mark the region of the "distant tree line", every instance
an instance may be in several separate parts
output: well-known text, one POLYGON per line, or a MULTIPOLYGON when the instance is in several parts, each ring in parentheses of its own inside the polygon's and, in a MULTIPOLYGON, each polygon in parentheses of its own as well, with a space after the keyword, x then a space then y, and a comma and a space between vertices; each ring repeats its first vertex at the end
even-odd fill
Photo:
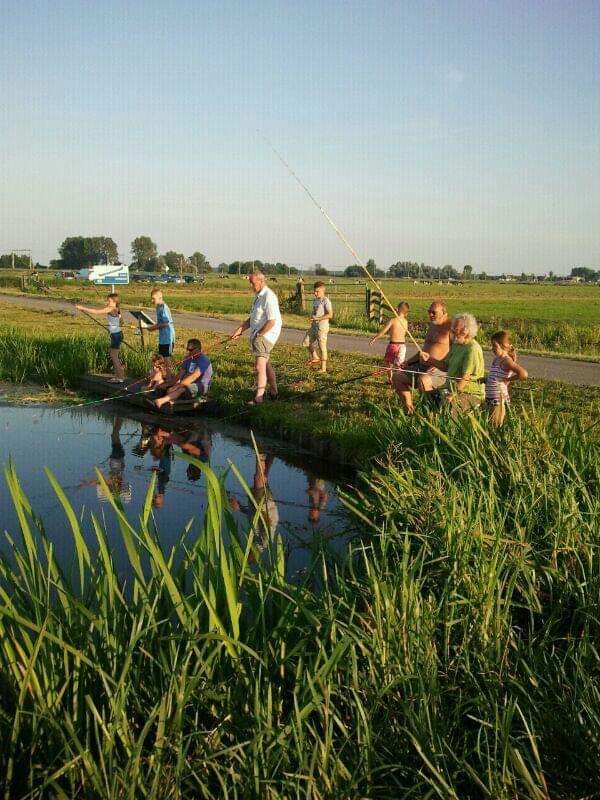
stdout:
POLYGON ((29 256, 14 254, 4 254, 0 256, 0 269, 9 269, 13 267, 20 270, 29 269, 30 265, 29 256))
POLYGON ((580 278, 587 282, 600 281, 600 270, 595 270, 591 268, 585 267, 576 267, 571 270, 570 277, 575 278, 580 278))
MULTIPOLYGON (((130 265, 132 271, 155 272, 192 272, 198 274, 212 272, 213 268, 204 254, 198 250, 188 256, 172 250, 159 255, 156 243, 148 235, 140 235, 133 240, 130 247, 132 259, 130 265)), ((59 247, 60 258, 50 261, 51 268, 75 270, 103 263, 118 263, 118 247, 110 236, 72 236, 66 238, 59 247)), ((366 265, 370 273, 376 277, 409 278, 423 280, 490 280, 491 276, 484 271, 476 273, 471 265, 464 265, 460 271, 449 264, 439 267, 412 261, 398 261, 385 270, 379 268, 371 257, 366 265)), ((237 261, 219 264, 218 271, 232 275, 249 273, 257 269, 268 275, 296 275, 300 272, 297 268, 281 262, 272 263, 259 260, 237 261)), ((518 280, 522 282, 566 280, 550 270, 546 276, 523 272, 518 275, 505 273, 495 278, 502 280, 518 280)), ((8 269, 13 266, 18 269, 26 269, 30 267, 29 256, 8 253, 0 256, 0 269, 8 269)), ((600 282, 600 271, 589 267, 576 267, 571 269, 569 278, 592 282, 600 282)), ((365 278, 361 265, 352 264, 342 269, 344 277, 365 278)), ((315 263, 313 273, 319 276, 340 274, 339 270, 328 269, 315 263)))
POLYGON ((259 271, 266 275, 279 275, 298 274, 299 270, 286 264, 281 262, 271 263, 258 260, 250 261, 235 261, 229 264, 223 263, 219 265, 219 271, 232 275, 244 275, 249 274, 254 271, 259 271))
MULTIPOLYGON (((132 258, 130 266, 133 271, 155 272, 176 271, 194 272, 200 274, 212 271, 212 266, 202 252, 196 250, 190 257, 172 250, 160 255, 156 245, 149 236, 138 236, 131 243, 131 252, 132 258)), ((52 267, 69 270, 77 270, 99 264, 118 263, 118 248, 113 239, 106 236, 94 236, 90 237, 74 236, 65 238, 59 248, 60 259, 51 261, 52 267)))

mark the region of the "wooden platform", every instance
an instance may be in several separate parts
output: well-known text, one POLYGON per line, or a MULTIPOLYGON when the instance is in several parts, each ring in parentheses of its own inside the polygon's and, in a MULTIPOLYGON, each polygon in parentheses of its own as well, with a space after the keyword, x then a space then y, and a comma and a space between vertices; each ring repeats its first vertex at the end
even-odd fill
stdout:
POLYGON ((126 379, 122 385, 111 382, 112 374, 93 374, 89 373, 84 375, 81 381, 81 388, 87 392, 104 397, 114 397, 115 401, 123 402, 160 416, 188 414, 201 414, 215 408, 214 402, 208 397, 193 399, 179 399, 170 404, 166 404, 158 411, 151 401, 152 395, 137 393, 141 392, 143 384, 134 379, 126 379))

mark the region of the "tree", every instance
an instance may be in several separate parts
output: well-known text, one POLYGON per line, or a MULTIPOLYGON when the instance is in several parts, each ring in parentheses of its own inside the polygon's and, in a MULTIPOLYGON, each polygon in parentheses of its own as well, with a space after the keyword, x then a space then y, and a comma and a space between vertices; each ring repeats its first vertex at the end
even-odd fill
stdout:
POLYGON ((446 265, 442 268, 441 273, 442 277, 449 279, 454 279, 459 277, 458 272, 454 269, 452 265, 446 265))
POLYGON ((181 253, 173 251, 169 251, 162 256, 164 262, 171 272, 179 271, 182 261, 185 261, 185 256, 181 253))
POLYGON ((111 237, 102 236, 88 237, 76 236, 66 238, 60 246, 59 251, 63 268, 70 269, 80 269, 84 267, 115 262, 118 257, 117 246, 111 237))
POLYGON ((193 253, 193 255, 189 257, 189 261, 194 269, 195 272, 199 274, 207 273, 212 271, 212 266, 206 258, 201 252, 197 251, 193 253))
POLYGON ((591 281, 600 279, 600 270, 596 271, 593 269, 586 267, 576 267, 571 269, 570 278, 579 277, 586 281, 591 281))
POLYGON ((319 263, 319 265, 315 265, 315 275, 321 276, 325 276, 329 274, 329 272, 326 268, 322 267, 319 263))
POLYGON ((218 266, 218 272, 221 273, 226 273, 228 270, 228 266, 225 262, 221 262, 218 266))
POLYGON ((157 247, 150 237, 146 236, 138 236, 131 242, 131 251, 133 258, 133 262, 132 266, 142 271, 153 271, 156 267, 157 247))
POLYGON ((462 273, 462 277, 466 280, 467 280, 471 279, 473 271, 473 269, 471 265, 464 265, 463 268, 462 273))
MULTIPOLYGON (((15 269, 29 269, 30 264, 29 260, 29 256, 21 255, 14 253, 14 265, 15 269)), ((0 269, 8 269, 13 267, 13 255, 11 253, 0 256, 0 269)))
POLYGON ((345 268, 344 273, 345 277, 359 277, 362 273, 362 268, 358 265, 352 265, 345 268))

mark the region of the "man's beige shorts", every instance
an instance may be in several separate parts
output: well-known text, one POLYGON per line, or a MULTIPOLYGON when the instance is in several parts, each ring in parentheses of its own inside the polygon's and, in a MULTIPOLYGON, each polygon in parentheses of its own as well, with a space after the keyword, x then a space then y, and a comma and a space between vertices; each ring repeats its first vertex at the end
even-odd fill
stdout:
POLYGON ((252 354, 256 357, 263 357, 268 359, 273 348, 274 344, 266 340, 264 336, 258 334, 250 339, 250 343, 252 354))

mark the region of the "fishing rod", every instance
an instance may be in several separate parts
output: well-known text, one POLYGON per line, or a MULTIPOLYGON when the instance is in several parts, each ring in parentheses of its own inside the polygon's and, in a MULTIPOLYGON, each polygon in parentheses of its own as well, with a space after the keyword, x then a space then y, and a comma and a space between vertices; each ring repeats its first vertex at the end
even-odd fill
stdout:
POLYGON ((50 409, 55 412, 60 412, 86 406, 100 405, 109 401, 126 397, 131 397, 150 393, 156 390, 154 389, 145 389, 135 392, 129 392, 125 387, 121 392, 98 400, 86 401, 81 403, 65 405, 56 409, 50 409))
MULTIPOLYGON (((305 192, 313 203, 321 213, 344 245, 354 257, 361 268, 380 293, 382 298, 389 307, 395 317, 398 317, 398 313, 386 295, 381 286, 370 272, 366 265, 343 233, 331 218, 327 212, 317 200, 309 188, 300 178, 291 166, 279 152, 268 138, 263 133, 263 137, 278 158, 305 192)), ((408 329, 406 332, 410 339, 420 352, 422 348, 408 329)))
MULTIPOLYGON (((90 319, 99 326, 106 332, 110 332, 109 331, 108 327, 103 324, 92 315, 80 308, 78 309, 76 307, 76 311, 78 310, 90 319)), ((126 346, 130 348, 133 352, 137 353, 141 352, 139 350, 131 345, 123 338, 122 343, 126 346)))

